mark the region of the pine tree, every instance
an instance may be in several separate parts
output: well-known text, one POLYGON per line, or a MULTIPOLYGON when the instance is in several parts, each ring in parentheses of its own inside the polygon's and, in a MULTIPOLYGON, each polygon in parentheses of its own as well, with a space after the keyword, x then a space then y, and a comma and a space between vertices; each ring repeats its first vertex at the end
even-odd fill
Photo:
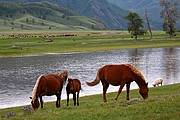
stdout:
POLYGON ((145 35, 143 34, 147 32, 141 28, 144 28, 143 23, 143 21, 137 13, 130 12, 125 18, 128 20, 128 28, 129 34, 130 32, 133 37, 134 35, 136 40, 137 40, 137 36, 140 35, 145 35))

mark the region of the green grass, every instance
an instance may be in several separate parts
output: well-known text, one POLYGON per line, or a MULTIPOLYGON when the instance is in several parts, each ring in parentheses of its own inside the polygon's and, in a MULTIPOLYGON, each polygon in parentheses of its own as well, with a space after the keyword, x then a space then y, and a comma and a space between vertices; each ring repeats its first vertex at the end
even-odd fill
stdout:
MULTIPOLYGON (((18 120, 22 119, 23 120, 46 120, 44 119, 53 120, 105 120, 109 119, 116 120, 145 120, 143 119, 150 120, 179 120, 180 118, 180 94, 179 87, 180 89, 180 84, 173 84, 175 85, 170 85, 159 87, 154 88, 150 88, 149 94, 149 98, 147 100, 143 100, 137 101, 131 101, 127 102, 125 99, 126 92, 124 91, 121 93, 118 102, 116 103, 113 102, 116 95, 116 92, 112 93, 108 93, 107 96, 108 102, 103 104, 102 95, 103 94, 81 97, 80 98, 80 106, 73 106, 73 102, 71 98, 70 102, 70 106, 66 107, 66 102, 65 100, 61 101, 61 108, 56 108, 55 106, 55 102, 52 102, 44 103, 44 108, 42 109, 40 108, 33 112, 25 111, 21 110, 24 106, 12 108, 4 109, 0 109, 0 116, 2 120, 9 119, 18 120), (7 118, 7 114, 8 114, 11 112, 15 113, 15 116, 7 118)), ((138 94, 138 89, 134 90, 131 90, 130 94, 130 98, 135 98, 140 97, 139 92, 138 94)))
POLYGON ((137 48, 158 47, 163 47, 180 46, 180 33, 177 33, 177 36, 170 38, 163 32, 161 31, 153 31, 153 39, 149 41, 149 35, 140 36, 139 35, 138 40, 134 40, 127 31, 55 31, 39 31, 35 30, 37 31, 19 31, 1 32, 0 35, 0 56, 12 56, 17 55, 38 54, 49 53, 54 52, 52 53, 73 52, 89 51, 106 50, 115 50, 120 49, 137 48), (76 36, 64 36, 58 37, 60 36, 52 37, 50 39, 54 41, 52 42, 47 42, 45 41, 49 39, 50 38, 43 38, 42 36, 54 35, 61 35, 63 34, 73 34, 76 36), (9 35, 22 35, 26 34, 33 37, 27 38, 21 37, 23 38, 15 38, 17 37, 10 38, 9 35), (11 46, 18 46, 22 48, 23 49, 12 49, 11 46))

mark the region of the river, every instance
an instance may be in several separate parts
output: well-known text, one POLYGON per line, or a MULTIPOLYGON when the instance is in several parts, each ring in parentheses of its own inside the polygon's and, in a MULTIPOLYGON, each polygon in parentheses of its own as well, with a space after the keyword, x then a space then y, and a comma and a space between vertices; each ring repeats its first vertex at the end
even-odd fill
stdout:
MULTIPOLYGON (((100 84, 94 87, 90 87, 86 85, 85 81, 92 81, 95 79, 98 68, 99 68, 107 64, 116 64, 129 63, 135 66, 141 71, 145 78, 149 83, 149 87, 151 87, 155 79, 160 77, 164 79, 163 85, 173 84, 176 83, 180 83, 180 47, 168 47, 166 48, 158 48, 136 49, 119 50, 109 51, 88 52, 74 53, 54 54, 52 53, 40 55, 28 56, 6 57, 0 57, 0 109, 3 108, 18 106, 30 104, 30 98, 35 83, 40 74, 45 74, 58 73, 67 70, 70 78, 77 78, 81 81, 82 85, 82 91, 80 92, 80 96, 90 95, 95 94, 102 94, 102 85, 100 84)), ((47 97, 43 97, 44 102, 57 100, 55 96, 49 96, 47 97)), ((118 91, 118 87, 111 86, 108 88, 108 92, 118 91)), ((65 86, 62 92, 62 99, 66 99, 66 95, 65 86)), ((131 85, 131 89, 139 88, 134 81, 131 85)), ((139 96, 139 94, 136 95, 139 96)))

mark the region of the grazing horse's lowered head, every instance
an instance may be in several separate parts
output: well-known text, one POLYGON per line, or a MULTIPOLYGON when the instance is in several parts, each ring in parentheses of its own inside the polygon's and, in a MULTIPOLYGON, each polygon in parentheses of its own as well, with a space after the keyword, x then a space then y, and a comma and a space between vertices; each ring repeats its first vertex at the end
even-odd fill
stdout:
POLYGON ((148 82, 143 86, 139 89, 139 91, 140 95, 145 99, 149 98, 148 97, 148 90, 149 92, 148 86, 148 82))
POLYGON ((43 108, 43 105, 42 96, 48 95, 46 96, 56 95, 57 97, 56 106, 57 108, 60 107, 61 92, 64 84, 65 84, 66 81, 68 77, 68 73, 69 72, 65 71, 59 74, 52 74, 45 76, 46 75, 41 75, 39 76, 33 89, 32 95, 33 96, 29 98, 32 99, 31 103, 34 110, 38 108, 40 105, 41 102, 41 108, 43 108), (40 98, 40 104, 38 99, 38 98, 40 98))

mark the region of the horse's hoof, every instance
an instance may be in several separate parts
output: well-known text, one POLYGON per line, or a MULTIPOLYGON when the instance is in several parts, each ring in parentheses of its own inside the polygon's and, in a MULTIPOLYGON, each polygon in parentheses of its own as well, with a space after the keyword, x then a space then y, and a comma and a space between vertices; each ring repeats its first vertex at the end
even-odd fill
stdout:
POLYGON ((114 103, 118 102, 116 101, 118 100, 114 99, 114 103))

